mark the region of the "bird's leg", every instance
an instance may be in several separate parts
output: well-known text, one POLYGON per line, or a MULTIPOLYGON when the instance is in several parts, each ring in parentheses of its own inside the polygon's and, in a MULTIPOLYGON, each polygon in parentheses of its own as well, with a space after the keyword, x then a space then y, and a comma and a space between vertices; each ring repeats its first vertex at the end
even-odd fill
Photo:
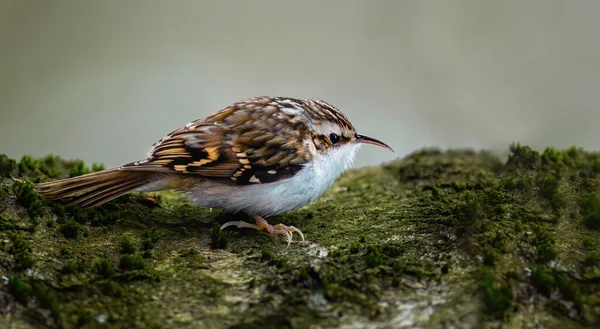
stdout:
POLYGON ((282 235, 285 234, 288 240, 288 247, 292 240, 293 232, 297 232, 301 237, 304 243, 304 236, 302 232, 297 228, 293 226, 287 226, 283 224, 271 225, 263 218, 257 215, 253 215, 253 217, 256 221, 258 228, 256 229, 261 230, 266 229, 268 233, 273 234, 278 234, 282 235))
POLYGON ((281 224, 274 225, 270 225, 265 219, 257 215, 252 215, 257 224, 252 224, 242 221, 232 221, 225 223, 221 226, 221 230, 229 226, 236 226, 239 228, 243 228, 243 227, 256 229, 257 230, 266 230, 268 233, 278 235, 286 235, 288 242, 288 247, 292 240, 292 236, 293 232, 297 232, 301 237, 303 242, 305 240, 303 234, 300 230, 293 226, 288 226, 281 224))

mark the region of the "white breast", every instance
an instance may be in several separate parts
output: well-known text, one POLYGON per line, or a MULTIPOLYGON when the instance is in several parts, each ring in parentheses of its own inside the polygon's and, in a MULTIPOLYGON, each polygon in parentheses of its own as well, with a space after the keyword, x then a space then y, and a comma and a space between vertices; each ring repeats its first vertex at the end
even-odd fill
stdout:
POLYGON ((307 165, 291 178, 272 183, 241 186, 224 185, 212 182, 201 183, 192 190, 186 191, 190 199, 196 204, 203 207, 220 208, 230 212, 236 212, 240 211, 248 214, 266 217, 273 216, 297 209, 319 198, 335 181, 345 171, 351 166, 359 144, 348 144, 337 148, 324 155, 317 155, 312 162, 307 165))

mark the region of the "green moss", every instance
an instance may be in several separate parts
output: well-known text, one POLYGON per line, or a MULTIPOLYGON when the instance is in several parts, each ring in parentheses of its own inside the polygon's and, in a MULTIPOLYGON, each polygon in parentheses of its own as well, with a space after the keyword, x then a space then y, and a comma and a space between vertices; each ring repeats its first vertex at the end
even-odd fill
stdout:
POLYGON ((62 269, 62 273, 67 274, 72 274, 76 272, 77 272, 77 264, 76 262, 72 260, 69 260, 65 262, 62 269))
POLYGON ((22 304, 27 304, 31 298, 31 291, 32 293, 31 285, 21 279, 21 276, 11 276, 8 280, 8 288, 12 295, 22 304))
POLYGON ((509 239, 507 235, 502 231, 498 231, 494 233, 494 236, 490 243, 490 244, 493 248, 501 253, 505 253, 509 252, 508 247, 509 239))
POLYGON ((538 226, 534 228, 535 230, 535 235, 534 246, 536 246, 537 256, 537 261, 540 263, 545 263, 552 260, 556 259, 557 252, 554 246, 555 242, 553 235, 549 232, 538 226))
POLYGON ((593 266, 600 265, 600 251, 595 251, 597 252, 593 252, 587 255, 584 261, 584 265, 589 266, 593 266))
POLYGON ((66 259, 70 258, 72 255, 72 249, 68 246, 64 246, 60 248, 60 254, 66 259))
POLYGON ((551 174, 541 173, 537 179, 539 188, 541 195, 549 201, 554 209, 557 210, 561 208, 565 205, 565 201, 564 197, 560 194, 560 181, 559 177, 555 174, 551 174))
POLYGON ((565 151, 566 157, 565 161, 573 168, 582 168, 586 167, 589 163, 589 159, 586 151, 579 147, 573 146, 565 151))
POLYGON ((360 242, 357 242, 350 245, 349 251, 351 254, 355 254, 359 253, 362 248, 362 246, 360 242))
MULTIPOLYGON (((49 179, 60 178, 65 169, 64 169, 66 162, 59 157, 50 154, 40 159, 27 155, 23 156, 16 166, 18 169, 18 175, 23 178, 26 178, 35 182, 45 181, 49 179)), ((13 175, 17 174, 13 170, 13 175)))
POLYGON ((546 165, 558 165, 563 164, 563 161, 564 157, 563 152, 562 152, 551 147, 547 147, 543 152, 541 156, 542 162, 546 165))
POLYGON ((152 228, 152 229, 145 231, 143 236, 144 238, 143 242, 142 247, 145 250, 149 250, 154 248, 156 243, 160 238, 161 236, 161 232, 160 230, 156 228, 152 228))
POLYGON ((477 232, 480 230, 482 223, 480 219, 480 210, 482 206, 481 200, 476 193, 472 193, 469 191, 464 194, 464 201, 457 203, 456 207, 455 216, 458 221, 459 233, 460 235, 471 232, 477 232))
POLYGON ((106 278, 110 277, 116 273, 116 272, 115 268, 110 260, 106 258, 103 258, 97 263, 96 268, 97 273, 102 276, 106 278))
POLYGON ((447 262, 443 264, 440 270, 441 273, 444 274, 448 274, 450 270, 451 266, 450 262, 447 262))
POLYGON ((588 236, 583 239, 583 247, 586 249, 595 249, 596 245, 597 245, 595 239, 592 239, 594 238, 588 236))
MULTIPOLYGON (((492 177, 466 189, 461 189, 462 195, 459 200, 448 198, 434 192, 438 201, 427 205, 435 208, 437 214, 446 214, 450 208, 453 216, 443 222, 458 229, 461 244, 480 259, 485 268, 479 271, 481 276, 480 285, 486 313, 501 319, 510 308, 522 298, 513 291, 511 282, 515 277, 504 269, 506 260, 501 254, 506 254, 513 263, 516 255, 519 264, 523 259, 532 259, 535 263, 544 264, 556 260, 559 256, 555 232, 560 212, 567 207, 572 196, 569 192, 580 188, 569 184, 578 184, 584 180, 579 179, 579 175, 567 182, 562 179, 568 170, 564 165, 575 163, 574 168, 585 168, 581 154, 572 155, 567 159, 566 153, 549 148, 541 155, 527 147, 515 144, 511 149, 511 154, 505 168, 495 171, 506 173, 498 180, 492 177), (536 189, 541 197, 549 201, 551 208, 539 203, 536 189), (526 240, 519 237, 526 232, 532 236, 526 240), (506 175, 516 170, 517 174, 506 175)), ((537 287, 539 292, 547 296, 558 286, 559 279, 553 274, 549 274, 540 266, 533 265, 531 284, 537 287)), ((402 271, 404 266, 396 262, 395 271, 402 271)), ((593 262, 590 255, 587 262, 593 262)), ((571 292, 574 297, 578 294, 571 292)), ((586 208, 593 209, 593 205, 586 208)))
POLYGON ((277 257, 273 251, 269 249, 265 248, 264 247, 261 251, 261 260, 269 263, 278 267, 281 267, 285 265, 285 261, 281 258, 277 257))
POLYGON ((434 200, 438 200, 439 198, 443 196, 443 192, 442 191, 439 187, 435 186, 432 189, 432 197, 434 200))
POLYGON ((136 243, 130 235, 126 234, 121 239, 119 244, 120 246, 120 252, 123 254, 132 254, 136 251, 137 247, 136 243))
POLYGON ((0 201, 10 195, 10 190, 11 190, 8 185, 0 185, 0 201))
POLYGON ((582 183, 581 185, 582 189, 585 193, 593 193, 598 189, 598 185, 595 179, 590 178, 586 178, 582 183))
POLYGON ((241 322, 240 324, 229 327, 229 329, 266 329, 287 328, 291 328, 292 324, 289 319, 283 316, 279 315, 272 315, 266 316, 254 320, 241 322))
POLYGON ((600 173, 600 156, 596 156, 592 161, 591 164, 592 168, 596 173, 600 173))
POLYGON ((54 291, 43 282, 38 280, 32 280, 31 282, 27 282, 18 276, 10 276, 8 285, 9 290, 14 297, 21 303, 26 306, 27 306, 30 300, 34 298, 38 302, 41 307, 49 310, 54 318, 54 319, 59 320, 61 312, 57 297, 54 291))
POLYGON ((120 257, 119 268, 122 270, 139 270, 144 269, 145 265, 144 260, 142 257, 135 255, 126 254, 120 257))
POLYGON ((94 321, 93 317, 90 311, 84 311, 74 316, 78 319, 76 320, 75 325, 76 328, 84 328, 88 327, 85 325, 92 323, 92 321, 94 321))
POLYGON ((583 306, 583 300, 580 288, 578 283, 574 280, 564 273, 556 273, 555 276, 556 283, 561 294, 567 299, 573 301, 575 308, 579 311, 581 311, 583 306))
POLYGON ((69 177, 75 177, 83 175, 90 173, 90 169, 89 168, 85 166, 84 162, 79 160, 75 160, 70 164, 68 172, 69 177))
POLYGON ((182 263, 186 264, 187 267, 195 269, 204 268, 206 267, 206 257, 200 254, 197 250, 192 248, 181 250, 178 252, 179 258, 184 260, 182 263))
POLYGON ((406 252, 405 246, 402 244, 394 242, 384 243, 380 248, 382 254, 392 258, 395 258, 402 255, 406 252))
POLYGON ((9 278, 8 287, 10 292, 21 304, 27 305, 31 298, 32 292, 32 288, 30 284, 26 282, 19 276, 12 276, 9 278))
POLYGON ((584 300, 579 283, 568 275, 568 273, 557 270, 555 270, 551 273, 546 272, 540 268, 536 268, 532 273, 532 278, 535 284, 544 295, 548 296, 555 291, 558 290, 565 299, 573 302, 574 307, 578 312, 582 312, 584 305, 584 300))
POLYGON ((583 219, 584 223, 589 229, 594 230, 600 230, 600 196, 597 194, 593 194, 583 199, 581 203, 581 208, 583 215, 583 219))
POLYGON ((112 209, 110 211, 103 207, 99 208, 90 209, 84 212, 92 225, 97 226, 103 226, 112 225, 116 223, 120 219, 122 215, 120 211, 112 209))
POLYGON ((481 277, 480 286, 483 295, 483 299, 487 314, 498 317, 503 315, 512 305, 514 296, 512 288, 509 284, 498 281, 494 279, 494 275, 488 271, 486 270, 480 272, 481 277))
POLYGON ((28 155, 24 155, 21 159, 18 164, 19 169, 21 173, 34 172, 39 171, 40 169, 41 164, 40 160, 34 158, 28 155))
POLYGON ((13 234, 12 239, 12 246, 9 250, 9 253, 13 256, 14 260, 14 267, 13 267, 15 271, 22 271, 30 268, 34 265, 34 261, 31 252, 32 250, 30 244, 26 240, 19 236, 13 234))
POLYGON ((0 216, 0 231, 10 230, 14 228, 13 222, 0 216))
POLYGON ((111 280, 104 280, 99 283, 99 288, 101 292, 105 295, 113 297, 122 297, 124 294, 124 290, 122 286, 116 282, 111 280))
POLYGON ((72 274, 80 272, 83 272, 87 267, 86 263, 84 261, 80 261, 72 260, 68 259, 70 260, 66 260, 61 271, 62 273, 67 274, 72 274))
POLYGON ((65 207, 62 205, 58 203, 51 203, 52 212, 58 216, 59 218, 67 216, 66 215, 65 207))
POLYGON ((367 252, 365 258, 365 262, 367 266, 372 268, 383 264, 384 261, 380 250, 374 246, 368 246, 367 248, 367 252))
MULTIPOLYGON (((384 306, 410 303, 416 307, 409 327, 445 327, 466 309, 471 314, 460 321, 485 315, 490 326, 503 327, 532 316, 543 327, 578 327, 596 323, 599 304, 597 287, 600 238, 582 225, 594 210, 599 178, 592 162, 599 156, 577 149, 562 151, 548 148, 541 154, 527 147, 514 145, 506 165, 487 153, 464 150, 416 152, 407 158, 376 167, 348 171, 318 202, 271 220, 297 226, 305 232, 310 241, 286 246, 285 241, 262 234, 237 234, 235 239, 227 239, 227 250, 210 250, 224 247, 225 234, 213 222, 220 212, 194 208, 174 193, 160 193, 151 203, 135 192, 94 209, 64 208, 56 202, 47 202, 58 225, 29 230, 21 207, 15 207, 10 189, 0 201, 1 253, 5 253, 7 277, 19 276, 18 289, 4 286, 15 297, 21 289, 29 303, 27 312, 13 313, 18 320, 47 322, 52 297, 42 307, 34 293, 34 282, 42 282, 60 301, 60 325, 66 328, 98 325, 94 318, 105 314, 111 327, 135 327, 170 326, 222 328, 257 324, 267 327, 277 322, 293 327, 336 327, 352 325, 355 318, 368 325, 395 326, 387 320, 399 317, 396 308, 384 306), (13 232, 30 247, 14 249, 32 263, 14 269, 13 232), (60 235, 66 226, 75 226, 78 239, 66 240, 60 235), (431 314, 420 309, 420 305, 431 305, 431 301, 439 301, 431 314), (471 296, 476 287, 480 298, 446 298, 450 296, 471 296), (48 282, 32 279, 38 276, 48 278, 48 282), (141 246, 132 251, 129 241, 141 246), (126 234, 132 240, 122 243, 126 234), (168 300, 170 308, 160 307, 168 300), (523 271, 531 267, 531 276, 523 271), (24 273, 33 275, 25 280, 24 273)), ((53 170, 64 178, 78 163, 48 156, 23 174, 30 180, 48 179, 53 170)), ((10 310, 22 309, 13 298, 7 298, 10 310)), ((43 287, 35 292, 45 295, 43 287)))
POLYGON ((81 232, 82 232, 82 226, 71 217, 68 217, 63 223, 60 227, 60 230, 64 237, 71 239, 75 239, 79 237, 81 232))
POLYGON ((32 219, 36 219, 43 216, 44 212, 44 207, 42 201, 38 199, 32 202, 27 209, 28 213, 32 219))
POLYGON ((48 219, 46 222, 46 224, 48 228, 52 228, 56 226, 56 221, 53 219, 48 219))
POLYGON ((424 277, 430 273, 427 273, 422 269, 416 266, 408 264, 406 264, 400 261, 398 261, 394 263, 393 268, 394 271, 399 274, 403 274, 412 276, 420 280, 424 277))
POLYGON ((531 184, 528 178, 526 177, 506 177, 503 182, 505 188, 511 191, 517 190, 520 191, 527 191, 531 189, 531 184))
POLYGON ((32 285, 32 289, 33 293, 40 304, 44 308, 50 310, 51 314, 55 319, 59 319, 61 312, 57 297, 55 292, 44 283, 41 281, 35 281, 32 285))
POLYGON ((59 167, 62 160, 60 157, 49 154, 42 159, 40 167, 40 171, 45 175, 50 178, 58 178, 61 174, 59 167))
POLYGON ((495 265, 498 259, 498 255, 494 248, 488 247, 484 247, 482 250, 483 264, 488 266, 492 266, 495 265))
POLYGON ((91 170, 92 172, 96 172, 100 171, 105 170, 105 168, 104 164, 100 163, 93 163, 92 166, 91 170))
POLYGON ((0 177, 10 177, 15 175, 17 170, 18 166, 15 160, 9 158, 9 157, 4 154, 0 154, 0 177))
POLYGON ((555 285, 555 281, 553 276, 547 273, 543 268, 539 267, 535 267, 532 271, 531 277, 534 285, 538 288, 541 293, 547 296, 551 296, 550 295, 554 289, 555 285))
POLYGON ((12 188, 13 192, 22 206, 26 208, 29 215, 32 220, 36 220, 43 215, 44 211, 44 205, 35 189, 35 185, 31 182, 23 180, 17 180, 13 183, 12 188))
POLYGON ((88 222, 88 210, 85 209, 78 206, 74 206, 74 207, 69 208, 68 213, 69 211, 69 214, 77 223, 84 224, 88 222))
POLYGON ((509 148, 510 152, 511 152, 506 163, 508 167, 514 168, 533 169, 537 168, 541 162, 540 156, 538 152, 533 150, 527 146, 523 146, 518 143, 512 143, 509 148))
POLYGON ((211 244, 213 248, 218 249, 222 249, 226 247, 227 243, 227 236, 225 232, 221 230, 219 225, 215 224, 211 230, 210 229, 211 244))

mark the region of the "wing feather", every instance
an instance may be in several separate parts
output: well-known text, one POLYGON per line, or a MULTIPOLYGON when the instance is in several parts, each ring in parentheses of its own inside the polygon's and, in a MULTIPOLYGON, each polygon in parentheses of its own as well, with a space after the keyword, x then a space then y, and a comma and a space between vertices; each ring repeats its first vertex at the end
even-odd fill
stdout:
POLYGON ((194 121, 174 131, 155 143, 144 160, 127 164, 119 168, 123 170, 139 170, 217 178, 228 178, 239 185, 264 183, 268 183, 291 177, 297 173, 313 155, 304 147, 305 126, 297 122, 289 123, 293 118, 282 113, 275 104, 265 103, 265 99, 259 99, 252 103, 237 103, 206 118, 194 121))

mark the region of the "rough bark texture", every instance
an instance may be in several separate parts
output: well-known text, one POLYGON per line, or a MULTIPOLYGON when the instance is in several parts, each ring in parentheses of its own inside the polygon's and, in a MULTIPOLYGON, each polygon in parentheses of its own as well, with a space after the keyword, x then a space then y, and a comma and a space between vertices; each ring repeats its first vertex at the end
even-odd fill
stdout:
POLYGON ((286 244, 283 238, 252 230, 233 229, 222 232, 213 225, 238 217, 189 206, 177 194, 165 193, 148 196, 130 194, 94 210, 71 209, 39 200, 31 182, 83 174, 89 170, 80 161, 67 161, 51 156, 39 160, 26 157, 17 162, 0 155, 0 328, 338 328, 579 328, 600 326, 600 235, 600 156, 574 148, 562 152, 550 148, 541 153, 513 144, 507 162, 485 152, 424 150, 392 163, 348 172, 318 201, 298 211, 268 220, 273 224, 280 222, 301 228, 309 242, 286 244))

